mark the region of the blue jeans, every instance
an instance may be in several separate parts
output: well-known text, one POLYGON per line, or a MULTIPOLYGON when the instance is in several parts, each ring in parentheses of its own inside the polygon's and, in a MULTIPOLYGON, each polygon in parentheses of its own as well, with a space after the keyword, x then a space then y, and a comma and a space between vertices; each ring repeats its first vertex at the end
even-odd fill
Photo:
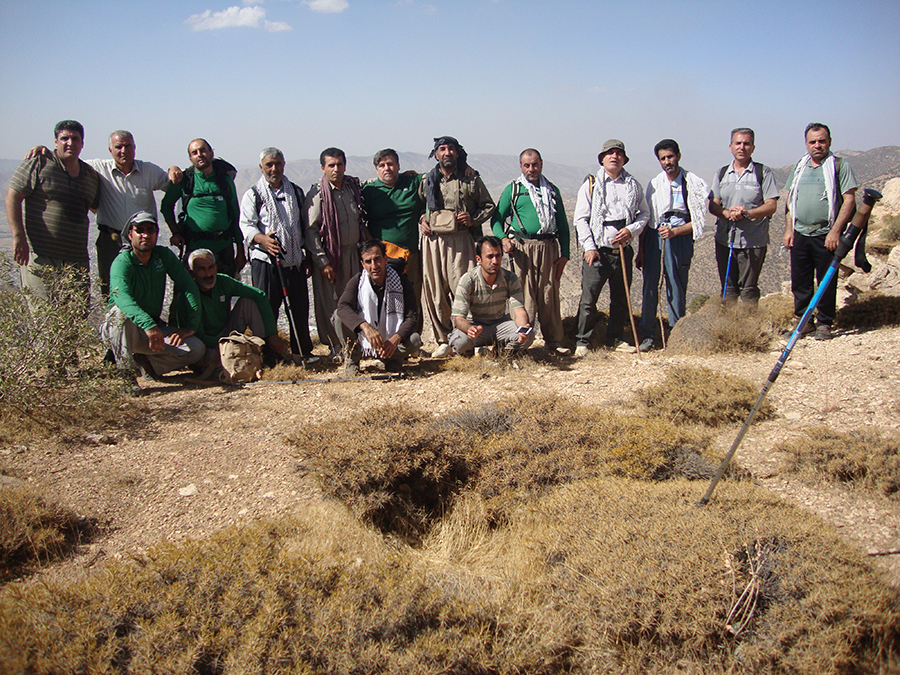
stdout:
MULTIPOLYGON (((691 234, 678 236, 665 240, 665 246, 663 266, 666 283, 666 294, 668 306, 668 319, 670 329, 686 314, 686 292, 690 266, 694 251, 694 241, 691 234)), ((662 241, 656 229, 647 228, 647 233, 643 242, 643 285, 641 318, 639 328, 642 339, 652 338, 656 335, 657 321, 657 310, 659 299, 660 262, 662 241)))

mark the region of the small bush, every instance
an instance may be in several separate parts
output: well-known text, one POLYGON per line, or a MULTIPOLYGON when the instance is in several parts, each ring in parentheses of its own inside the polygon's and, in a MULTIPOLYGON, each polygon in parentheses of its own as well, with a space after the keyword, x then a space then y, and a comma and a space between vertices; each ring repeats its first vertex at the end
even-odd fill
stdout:
POLYGON ((786 441, 777 446, 776 450, 789 454, 785 466, 788 471, 800 473, 813 481, 824 480, 844 484, 853 489, 885 496, 900 501, 900 438, 883 436, 873 431, 864 430, 845 433, 835 431, 825 427, 816 427, 805 431, 805 437, 786 441))
POLYGON ((676 324, 668 341, 668 348, 677 353, 697 354, 762 352, 767 351, 772 338, 771 326, 761 312, 742 303, 727 307, 718 301, 712 301, 704 304, 700 310, 685 317, 676 324))
POLYGON ((760 319, 767 324, 770 330, 777 335, 789 329, 793 329, 796 325, 798 321, 794 314, 793 299, 782 294, 771 294, 760 299, 759 306, 760 319))
MULTIPOLYGON (((11 441, 28 434, 58 435, 68 428, 80 429, 92 425, 118 424, 122 416, 120 407, 126 400, 128 385, 103 359, 105 349, 101 344, 97 330, 88 323, 84 273, 75 270, 53 270, 45 280, 52 303, 31 296, 9 283, 0 283, 0 439, 11 441)), ((12 260, 0 254, 0 279, 11 279, 14 268, 12 260)))
POLYGON ((835 323, 843 328, 875 328, 886 326, 900 325, 900 297, 892 296, 886 296, 874 291, 861 293, 858 300, 839 309, 835 318, 835 323))
POLYGON ((881 239, 891 242, 896 242, 900 241, 900 215, 894 215, 890 216, 887 216, 882 219, 880 230, 880 235, 881 239))
MULTIPOLYGON (((643 389, 638 395, 652 415, 666 419, 678 424, 697 423, 712 427, 744 421, 758 398, 759 388, 743 378, 725 375, 704 367, 676 366, 668 369, 664 380, 660 383, 643 389)), ((773 418, 775 413, 774 406, 766 400, 755 415, 755 422, 773 418)))
POLYGON ((41 492, 30 485, 0 487, 0 581, 6 581, 9 576, 28 569, 32 565, 46 563, 63 555, 75 545, 90 529, 89 521, 58 505, 48 502, 41 492))

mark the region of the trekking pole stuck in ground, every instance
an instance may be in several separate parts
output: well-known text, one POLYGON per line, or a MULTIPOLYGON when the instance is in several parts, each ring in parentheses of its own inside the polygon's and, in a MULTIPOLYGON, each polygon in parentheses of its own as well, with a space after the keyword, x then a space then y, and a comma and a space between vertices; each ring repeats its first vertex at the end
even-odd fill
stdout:
POLYGON ((757 400, 729 451, 723 460, 706 493, 699 503, 702 507, 708 502, 716 486, 734 455, 738 447, 769 390, 776 380, 803 330, 823 295, 837 272, 840 262, 853 247, 858 236, 866 227, 873 205, 882 197, 881 193, 871 189, 865 189, 863 201, 852 221, 840 239, 830 266, 820 283, 810 303, 790 337, 787 344, 762 389, 757 400))
POLYGON ((630 289, 626 269, 624 255, 624 248, 622 244, 619 244, 619 252, 627 304, 627 309, 631 324, 632 332, 635 346, 638 356, 641 357, 640 346, 631 303, 630 289))
POLYGON ((723 282, 722 301, 724 303, 726 296, 732 262, 733 250, 734 246, 735 228, 733 224, 730 227, 730 234, 729 253, 727 262, 725 278, 723 282))
POLYGON ((663 283, 666 279, 665 268, 665 252, 667 239, 660 237, 662 241, 660 261, 660 277, 658 291, 658 315, 661 335, 662 347, 666 349, 666 341, 665 328, 663 318, 663 309, 668 307, 668 302, 663 306, 663 283))
MULTIPOLYGON (((278 279, 282 289, 286 315, 287 315, 291 332, 297 344, 298 352, 300 356, 302 368, 306 369, 306 363, 302 353, 302 349, 300 345, 300 334, 297 330, 293 312, 290 304, 289 295, 282 268, 283 255, 279 247, 279 252, 275 255, 268 253, 270 259, 276 270, 278 279)), ((270 236, 277 241, 279 241, 273 232, 270 236)))

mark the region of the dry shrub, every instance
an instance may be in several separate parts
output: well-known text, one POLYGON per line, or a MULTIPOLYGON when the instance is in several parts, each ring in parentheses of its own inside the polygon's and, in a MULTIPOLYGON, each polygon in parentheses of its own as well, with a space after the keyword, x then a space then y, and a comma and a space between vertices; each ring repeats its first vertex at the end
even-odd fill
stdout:
POLYGON ((786 467, 788 471, 797 472, 816 482, 824 480, 842 483, 854 489, 889 497, 896 500, 900 499, 900 439, 896 436, 891 437, 869 430, 838 432, 823 426, 805 430, 805 436, 783 442, 775 449, 787 454, 786 467))
MULTIPOLYGON (((697 423, 712 427, 744 421, 749 414, 758 397, 760 389, 750 382, 742 378, 724 374, 705 367, 680 365, 667 368, 665 380, 641 390, 639 396, 651 415, 667 419, 677 424, 697 423)), ((774 418, 776 408, 766 400, 757 412, 754 420, 761 421, 774 418)))
POLYGON ((90 521, 59 505, 51 502, 36 488, 26 485, 0 486, 0 581, 5 581, 12 575, 23 572, 35 564, 40 565, 59 558, 74 547, 91 529, 90 521))
POLYGON ((854 302, 843 307, 838 310, 834 322, 842 328, 875 328, 886 326, 900 325, 900 297, 883 295, 875 291, 869 291, 860 294, 859 298, 854 302))
POLYGON ((0 671, 33 673, 84 672, 97 673, 150 672, 246 675, 252 673, 441 673, 511 675, 523 673, 782 672, 805 674, 896 671, 900 664, 897 629, 900 596, 832 531, 765 491, 747 483, 723 485, 709 506, 696 508, 697 489, 684 481, 656 483, 599 477, 561 487, 516 509, 505 527, 487 530, 477 496, 471 494, 428 538, 420 551, 390 544, 334 504, 314 503, 288 520, 227 530, 204 541, 163 545, 131 564, 118 563, 82 581, 8 586, 0 595, 0 671), (747 630, 736 636, 725 626, 736 594, 749 582, 748 553, 765 551, 762 579, 747 630))
POLYGON ((5 282, 12 276, 13 264, 6 254, 0 253, 0 439, 12 441, 31 435, 52 436, 120 423, 129 385, 103 359, 105 349, 101 344, 97 330, 88 323, 84 273, 77 270, 49 270, 44 280, 53 303, 33 298, 21 289, 5 282))
POLYGON ((794 314, 793 298, 779 293, 767 295, 759 300, 759 311, 761 320, 767 324, 770 330, 777 334, 789 329, 795 328, 798 321, 794 314))
POLYGON ((697 354, 762 352, 767 351, 772 337, 771 328, 766 317, 742 303, 725 307, 720 301, 708 301, 697 312, 684 317, 675 325, 666 347, 676 353, 697 354))
POLYGON ((890 215, 883 218, 880 225, 879 233, 882 240, 889 242, 900 242, 900 215, 890 215))

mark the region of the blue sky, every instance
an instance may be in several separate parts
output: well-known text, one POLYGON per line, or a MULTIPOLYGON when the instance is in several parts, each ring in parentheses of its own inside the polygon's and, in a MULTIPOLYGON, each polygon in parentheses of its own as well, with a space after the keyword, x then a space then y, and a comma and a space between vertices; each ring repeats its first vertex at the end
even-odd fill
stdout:
POLYGON ((779 167, 802 155, 802 128, 813 119, 831 125, 835 149, 864 149, 900 143, 900 2, 758 2, 739 5, 719 2, 535 2, 507 0, 273 0, 90 1, 0 0, 0 158, 19 158, 33 143, 51 144, 53 123, 66 117, 80 120, 86 127, 85 157, 106 156, 106 136, 112 129, 129 128, 136 136, 139 157, 165 165, 186 163, 186 144, 196 136, 208 137, 218 154, 240 165, 253 164, 262 146, 277 145, 292 159, 313 158, 328 145, 340 146, 350 155, 370 155, 381 147, 427 153, 436 134, 455 134, 470 153, 514 154, 528 145, 540 148, 546 160, 591 167, 605 138, 622 138, 635 168, 656 172, 651 146, 662 137, 674 137, 682 146, 684 165, 708 176, 728 159, 728 131, 737 125, 757 130, 756 159, 779 167))

